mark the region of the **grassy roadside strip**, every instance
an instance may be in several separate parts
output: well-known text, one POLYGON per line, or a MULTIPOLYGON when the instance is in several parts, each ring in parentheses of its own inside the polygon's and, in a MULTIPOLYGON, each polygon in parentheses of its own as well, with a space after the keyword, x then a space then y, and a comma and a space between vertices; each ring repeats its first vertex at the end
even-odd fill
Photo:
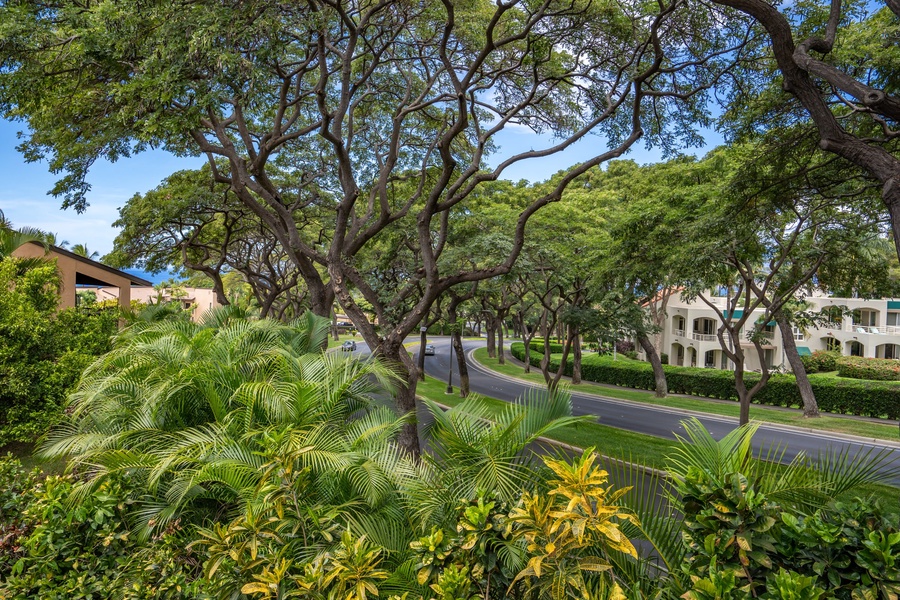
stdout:
MULTIPOLYGON (((664 438, 631 432, 595 423, 584 423, 556 430, 550 438, 579 448, 594 447, 597 452, 603 455, 665 470, 666 456, 670 451, 674 442, 664 438)), ((445 405, 455 406, 462 401, 458 394, 458 387, 454 388, 455 394, 446 394, 446 383, 427 375, 425 381, 418 384, 417 395, 445 405)), ((886 511, 894 513, 900 512, 900 489, 887 485, 872 484, 860 487, 856 495, 876 497, 886 511)), ((478 396, 488 408, 489 415, 499 414, 508 403, 501 400, 483 396, 478 396)))
POLYGON ((340 346, 344 341, 349 340, 354 340, 358 342, 363 342, 362 337, 358 334, 354 336, 354 335, 343 333, 339 335, 339 340, 334 340, 332 335, 329 332, 328 339, 328 348, 334 348, 340 346))
MULTIPOLYGON (((898 427, 893 424, 882 424, 824 415, 817 419, 805 419, 800 412, 790 412, 757 405, 751 405, 750 418, 754 420, 818 430, 849 434, 867 438, 898 441, 898 427)), ((596 384, 585 383, 577 385, 569 384, 569 388, 574 391, 666 407, 738 418, 739 404, 678 396, 657 399, 652 392, 614 386, 598 387, 596 384)), ((486 347, 475 350, 474 357, 483 366, 498 373, 534 383, 543 384, 544 380, 539 371, 525 374, 522 368, 516 365, 508 364, 500 365, 495 358, 488 358, 486 347)))

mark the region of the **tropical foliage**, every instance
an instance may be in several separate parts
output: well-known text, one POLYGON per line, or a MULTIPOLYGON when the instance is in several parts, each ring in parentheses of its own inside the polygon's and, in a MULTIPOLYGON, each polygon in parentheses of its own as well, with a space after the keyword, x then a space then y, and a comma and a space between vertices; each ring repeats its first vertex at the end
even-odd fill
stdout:
POLYGON ((43 261, 35 265, 24 265, 20 259, 9 257, 0 260, 0 445, 12 442, 32 442, 61 418, 67 393, 75 386, 83 369, 100 355, 110 349, 110 337, 116 330, 117 310, 83 310, 76 308, 57 311, 59 279, 54 262, 43 261))
POLYGON ((895 519, 867 500, 844 500, 861 484, 894 476, 883 455, 785 459, 783 451, 755 457, 751 443, 755 427, 742 427, 717 442, 696 422, 685 422, 687 437, 672 449, 667 476, 600 458, 592 452, 554 456, 541 441, 557 428, 580 423, 564 390, 533 392, 492 418, 474 395, 449 410, 428 402, 427 452, 417 461, 394 441, 405 420, 385 405, 396 375, 389 364, 321 350, 329 322, 309 314, 289 324, 251 318, 238 308, 227 307, 200 321, 139 319, 114 337, 113 349, 88 367, 70 399, 66 419, 49 434, 40 452, 70 461, 67 475, 47 477, 25 472, 13 462, 0 463, 3 538, 0 544, 0 598, 291 598, 445 600, 531 598, 893 598, 897 592, 900 533, 895 519))

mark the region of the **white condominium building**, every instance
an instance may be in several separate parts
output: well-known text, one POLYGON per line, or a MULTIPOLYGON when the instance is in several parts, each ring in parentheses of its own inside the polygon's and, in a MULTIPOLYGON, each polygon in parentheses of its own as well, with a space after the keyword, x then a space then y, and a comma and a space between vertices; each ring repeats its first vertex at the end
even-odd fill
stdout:
MULTIPOLYGON (((805 311, 823 313, 828 321, 805 329, 795 328, 791 333, 801 356, 819 350, 833 350, 847 356, 900 359, 900 300, 818 297, 805 297, 810 306, 805 311)), ((721 321, 716 312, 702 301, 686 302, 676 293, 669 298, 665 323, 659 333, 661 337, 661 351, 667 354, 671 365, 731 369, 731 364, 723 352, 717 337, 717 331, 721 321)), ((769 368, 791 369, 783 351, 782 333, 773 321, 763 328, 765 360, 769 368)), ((757 316, 748 319, 741 335, 747 370, 760 370, 759 358, 746 334, 760 320, 764 311, 760 309, 757 316)), ((712 301, 723 313, 727 308, 727 298, 713 296, 712 301)), ((743 312, 736 310, 733 318, 740 318, 743 312)))

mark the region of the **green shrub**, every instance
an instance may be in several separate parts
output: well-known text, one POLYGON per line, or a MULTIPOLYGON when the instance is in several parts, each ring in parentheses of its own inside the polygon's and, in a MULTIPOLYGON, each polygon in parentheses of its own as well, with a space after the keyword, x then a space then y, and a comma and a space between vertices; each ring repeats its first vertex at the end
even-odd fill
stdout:
POLYGON ((879 381, 895 381, 900 380, 900 361, 891 359, 884 359, 857 357, 841 357, 837 364, 838 375, 841 377, 879 381))
POLYGON ((886 516, 877 503, 857 499, 848 503, 837 503, 820 510, 809 516, 797 515, 787 512, 780 514, 779 533, 775 546, 781 562, 800 574, 821 578, 819 585, 828 589, 835 598, 895 597, 900 589, 900 530, 895 516, 886 516))
POLYGON ((24 550, 19 540, 25 537, 33 530, 34 523, 24 517, 26 509, 35 501, 35 490, 39 480, 39 470, 26 471, 18 460, 8 453, 5 458, 0 458, 0 574, 8 573, 14 564, 24 556, 24 550))
POLYGON ((684 567, 691 575, 694 587, 685 597, 691 599, 709 598, 701 592, 710 590, 709 584, 724 584, 722 591, 735 593, 740 588, 749 594, 716 596, 732 598, 815 598, 828 589, 828 598, 847 600, 859 598, 893 598, 900 589, 900 535, 895 515, 885 515, 877 503, 860 500, 845 504, 833 503, 806 517, 767 498, 758 485, 740 473, 726 473, 719 483, 699 468, 692 467, 676 485, 683 498, 683 539, 687 553, 684 567), (818 595, 785 595, 777 593, 800 588, 817 589, 818 595), (739 583, 722 580, 722 572, 739 573, 739 583), (764 585, 771 595, 759 595, 764 585))
MULTIPOLYGON (((900 419, 900 385, 886 382, 814 377, 810 379, 820 410, 831 413, 860 415, 893 419, 900 419)), ((664 365, 669 392, 729 400, 738 400, 732 371, 664 365)), ((585 380, 639 389, 655 390, 655 381, 651 366, 648 362, 615 361, 607 355, 588 355, 583 358, 582 376, 585 380)), ((754 403, 784 407, 801 407, 802 401, 793 375, 773 374, 765 388, 754 397, 754 403)), ((518 342, 511 345, 511 353, 520 360, 524 360, 524 345, 518 342)), ((748 372, 743 375, 747 387, 759 382, 760 374, 748 372)), ((539 366, 542 355, 532 349, 531 362, 533 366, 539 366)), ((558 369, 561 356, 551 355, 550 370, 558 369)), ((572 369, 570 357, 564 373, 571 376, 572 369)))
POLYGON ((55 265, 51 263, 18 274, 14 261, 0 260, 0 445, 12 442, 32 442, 60 418, 66 397, 76 384, 84 368, 98 356, 110 349, 110 337, 117 331, 117 309, 72 308, 57 312, 58 296, 56 291, 59 280, 55 265))
POLYGON ((0 527, 7 534, 0 559, 0 598, 15 600, 37 598, 52 600, 74 598, 121 598, 125 600, 200 598, 205 581, 201 576, 200 559, 187 546, 190 541, 176 526, 151 540, 138 540, 128 525, 128 511, 133 493, 119 480, 108 480, 86 493, 71 476, 39 478, 34 474, 24 474, 18 462, 8 458, 0 463, 0 496, 5 505, 0 517, 0 527))
POLYGON ((663 365, 668 365, 669 363, 669 357, 667 353, 661 353, 660 356, 660 360, 663 365))
POLYGON ((820 372, 831 372, 837 370, 838 366, 838 361, 842 358, 840 352, 832 351, 817 350, 810 355, 800 357, 808 374, 820 372))

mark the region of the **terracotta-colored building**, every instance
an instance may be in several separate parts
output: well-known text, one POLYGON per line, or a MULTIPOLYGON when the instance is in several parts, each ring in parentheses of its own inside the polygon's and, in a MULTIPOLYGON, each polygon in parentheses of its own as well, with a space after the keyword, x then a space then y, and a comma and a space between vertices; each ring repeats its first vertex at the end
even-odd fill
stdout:
POLYGON ((119 290, 118 297, 119 305, 126 309, 130 307, 132 286, 153 287, 151 282, 76 254, 56 246, 49 246, 49 251, 37 242, 25 244, 14 251, 12 255, 23 258, 40 257, 56 258, 61 281, 60 300, 60 308, 75 307, 77 286, 115 287, 119 290))

